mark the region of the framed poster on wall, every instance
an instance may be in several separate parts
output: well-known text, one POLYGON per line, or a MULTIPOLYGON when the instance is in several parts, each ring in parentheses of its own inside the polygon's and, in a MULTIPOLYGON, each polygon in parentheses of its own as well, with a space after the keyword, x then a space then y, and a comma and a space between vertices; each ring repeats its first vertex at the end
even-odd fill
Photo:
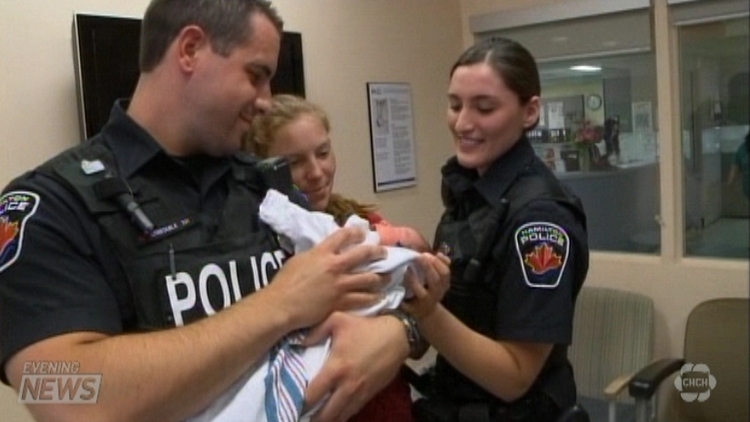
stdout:
POLYGON ((632 102, 633 132, 652 132, 653 128, 652 105, 650 101, 642 101, 640 102, 632 102))
POLYGON ((373 179, 374 191, 378 192, 402 188, 416 185, 416 170, 415 149, 413 131, 413 111, 411 97, 411 86, 407 83, 367 83, 369 120, 373 169, 373 179))

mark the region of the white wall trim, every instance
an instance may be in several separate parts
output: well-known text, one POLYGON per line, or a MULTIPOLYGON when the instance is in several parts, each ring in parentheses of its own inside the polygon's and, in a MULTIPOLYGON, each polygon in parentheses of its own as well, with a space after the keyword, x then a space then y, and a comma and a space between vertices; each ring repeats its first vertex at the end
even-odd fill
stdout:
POLYGON ((544 63, 555 62, 563 60, 591 59, 623 55, 645 53, 651 51, 651 47, 638 47, 626 49, 600 51, 583 54, 560 56, 536 59, 536 63, 544 63))
POLYGON ((724 21, 742 18, 747 18, 750 14, 750 13, 746 12, 738 12, 736 13, 731 13, 699 18, 678 21, 674 23, 676 27, 677 26, 685 26, 698 25, 724 21))
POLYGON ((669 13, 671 22, 677 26, 702 24, 747 17, 750 13, 750 6, 747 0, 715 0, 711 1, 689 0, 669 0, 669 13))
POLYGON ((553 4, 518 10, 509 10, 473 15, 469 16, 469 29, 474 34, 511 28, 566 20, 634 10, 647 9, 651 7, 651 0, 580 0, 553 4))

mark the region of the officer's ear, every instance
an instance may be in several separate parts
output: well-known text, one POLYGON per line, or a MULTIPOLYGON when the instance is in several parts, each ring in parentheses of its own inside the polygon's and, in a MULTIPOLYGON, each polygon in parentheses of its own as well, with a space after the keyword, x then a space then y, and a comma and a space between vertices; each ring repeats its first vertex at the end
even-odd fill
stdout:
POLYGON ((173 47, 181 70, 186 73, 193 73, 197 67, 201 56, 207 54, 215 54, 212 49, 208 35, 202 28, 196 25, 189 25, 181 29, 173 43, 173 47))
POLYGON ((524 130, 528 130, 533 128, 538 124, 540 116, 541 104, 541 100, 539 96, 533 96, 523 105, 524 111, 524 130))

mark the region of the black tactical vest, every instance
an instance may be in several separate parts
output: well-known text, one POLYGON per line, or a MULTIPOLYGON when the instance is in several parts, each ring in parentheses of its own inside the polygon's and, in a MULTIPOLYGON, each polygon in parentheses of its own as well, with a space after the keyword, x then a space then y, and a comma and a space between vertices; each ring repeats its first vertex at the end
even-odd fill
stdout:
MULTIPOLYGON (((480 199, 477 192, 470 189, 467 196, 458 200, 452 197, 448 186, 443 185, 443 197, 446 208, 436 231, 434 247, 440 249, 450 244, 451 270, 451 285, 442 302, 447 309, 468 326, 487 337, 494 338, 499 275, 487 270, 488 263, 502 255, 503 249, 511 244, 513 233, 510 224, 515 214, 531 202, 537 200, 550 200, 555 201, 570 209, 585 226, 585 215, 580 201, 563 187, 552 174, 543 169, 532 169, 539 162, 533 161, 505 194, 496 208, 480 199)), ((455 403, 487 403, 500 406, 506 405, 456 370, 442 357, 438 355, 433 382, 433 394, 455 403)), ((536 384, 544 383, 545 369, 567 365, 566 347, 555 346, 536 384)), ((448 182, 467 183, 467 181, 448 178, 448 182)), ((576 268, 587 268, 587 264, 577 263, 576 268)), ((581 287, 577 285, 574 289, 574 299, 581 287)), ((575 278, 583 283, 583 275, 575 278)), ((528 394, 535 394, 534 386, 528 394)))
POLYGON ((108 183, 119 177, 111 151, 97 137, 43 165, 38 170, 63 182, 83 203, 115 250, 133 297, 138 330, 151 330, 184 325, 215 313, 268 284, 288 255, 279 247, 273 232, 258 219, 258 207, 266 190, 254 164, 236 159, 231 164, 232 178, 227 182, 228 192, 216 225, 209 236, 199 217, 185 213, 178 204, 168 203, 163 186, 137 174, 124 181, 128 191, 124 196, 106 188, 108 183), (152 225, 151 230, 145 230, 130 206, 137 207, 152 225))

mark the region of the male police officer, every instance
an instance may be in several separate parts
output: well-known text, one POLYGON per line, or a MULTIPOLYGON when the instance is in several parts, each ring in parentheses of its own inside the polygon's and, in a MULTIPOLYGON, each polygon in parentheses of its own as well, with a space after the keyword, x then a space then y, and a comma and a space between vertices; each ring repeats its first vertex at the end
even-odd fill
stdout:
MULTIPOLYGON (((383 256, 384 249, 372 246, 347 247, 364 239, 356 230, 341 230, 312 250, 281 263, 285 257, 271 233, 259 222, 256 209, 266 188, 255 166, 233 156, 255 113, 262 112, 270 95, 269 81, 276 68, 283 22, 265 0, 152 0, 143 20, 140 79, 130 103, 117 102, 102 133, 10 183, 0 198, 0 350, 2 380, 19 389, 28 362, 75 362, 80 373, 103 374, 97 405, 85 406, 50 404, 29 406, 38 420, 123 421, 178 421, 202 409, 252 366, 287 332, 324 321, 313 337, 333 336, 331 355, 321 373, 309 385, 305 399, 312 404, 331 394, 319 414, 320 420, 345 420, 393 377, 409 350, 402 320, 385 317, 365 319, 334 311, 366 306, 379 298, 374 293, 388 281, 374 273, 351 274, 350 269, 383 256)), ((438 261, 422 257, 428 280, 437 278, 438 261)))

